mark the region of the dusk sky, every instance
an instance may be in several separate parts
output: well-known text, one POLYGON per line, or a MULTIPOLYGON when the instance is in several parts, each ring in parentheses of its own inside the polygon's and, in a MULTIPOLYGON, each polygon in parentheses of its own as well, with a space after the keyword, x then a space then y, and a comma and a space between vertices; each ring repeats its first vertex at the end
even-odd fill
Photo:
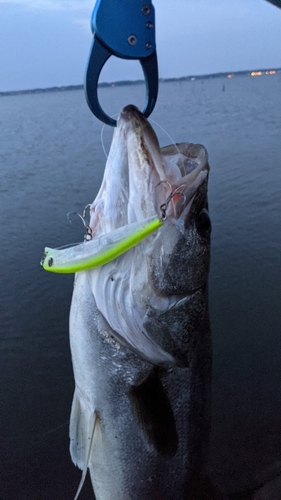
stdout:
MULTIPOLYGON (((281 67, 281 10, 264 0, 172 0, 154 0, 156 15, 156 35, 160 77, 164 78, 261 68, 281 67)), ((0 91, 17 90, 77 84, 83 83, 84 73, 92 38, 90 23, 91 14, 95 4, 94 0, 0 0, 0 91)), ((142 78, 142 72, 138 62, 111 58, 107 63, 101 75, 100 81, 132 80, 142 78)))

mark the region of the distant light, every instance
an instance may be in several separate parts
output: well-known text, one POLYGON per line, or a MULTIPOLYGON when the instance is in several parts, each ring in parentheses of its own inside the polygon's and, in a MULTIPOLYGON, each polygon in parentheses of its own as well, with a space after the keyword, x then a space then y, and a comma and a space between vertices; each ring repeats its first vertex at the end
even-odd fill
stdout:
POLYGON ((251 71, 251 76, 261 76, 262 74, 262 72, 261 71, 257 71, 255 72, 254 70, 252 73, 251 71))
POLYGON ((233 78, 234 76, 234 74, 229 74, 228 73, 227 78, 233 78))

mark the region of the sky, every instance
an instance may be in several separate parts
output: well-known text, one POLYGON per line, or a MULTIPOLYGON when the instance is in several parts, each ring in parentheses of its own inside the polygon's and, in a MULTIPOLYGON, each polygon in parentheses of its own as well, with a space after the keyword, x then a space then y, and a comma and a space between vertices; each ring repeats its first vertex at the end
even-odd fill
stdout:
MULTIPOLYGON (((165 78, 254 69, 281 67, 281 10, 264 0, 153 0, 156 13, 156 38, 159 69, 159 76, 165 78)), ((92 39, 90 20, 95 0, 0 0, 0 91, 18 90, 82 84, 92 39)), ((127 61, 111 56, 101 73, 100 81, 109 82, 120 80, 135 80, 143 77, 140 65, 137 61, 127 61)))

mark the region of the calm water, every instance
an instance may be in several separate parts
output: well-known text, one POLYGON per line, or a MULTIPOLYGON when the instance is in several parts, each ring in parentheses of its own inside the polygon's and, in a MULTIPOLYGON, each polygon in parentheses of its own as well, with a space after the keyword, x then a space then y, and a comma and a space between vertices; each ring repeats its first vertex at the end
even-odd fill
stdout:
MULTIPOLYGON (((68 211, 80 211, 94 199, 101 181, 105 160, 100 141, 101 125, 89 112, 82 91, 8 97, 0 99, 0 170, 1 264, 0 409, 0 500, 71 500, 80 479, 80 472, 72 465, 68 451, 68 422, 74 384, 68 339, 68 315, 72 290, 72 277, 47 274, 38 266, 44 245, 57 246, 83 239, 83 229, 77 220, 71 226, 65 218, 68 211)), ((245 77, 161 84, 158 104, 152 117, 177 141, 200 142, 208 149, 211 167, 209 198, 213 226, 210 298, 214 352, 213 416, 210 468, 213 479, 225 489, 239 488, 251 483, 264 469, 280 460, 281 436, 281 214, 281 75, 256 78, 245 77)), ((131 102, 143 108, 144 86, 102 89, 101 100, 108 112, 112 114, 131 102)), ((81 500, 93 499, 89 480, 81 494, 81 500)), ((107 126, 104 131, 104 142, 108 150, 112 131, 107 126)), ((156 131, 163 145, 171 142, 157 126, 156 131)))

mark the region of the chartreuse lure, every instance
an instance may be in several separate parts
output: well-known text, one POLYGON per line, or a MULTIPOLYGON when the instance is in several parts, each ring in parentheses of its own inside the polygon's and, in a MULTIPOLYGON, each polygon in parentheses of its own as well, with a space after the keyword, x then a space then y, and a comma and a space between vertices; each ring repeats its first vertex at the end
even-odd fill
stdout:
POLYGON ((162 226, 164 218, 161 219, 156 216, 139 222, 135 222, 119 228, 107 234, 102 235, 98 238, 65 248, 59 249, 45 248, 41 264, 46 271, 65 274, 88 270, 97 267, 101 266, 115 259, 136 245, 150 234, 162 226))

